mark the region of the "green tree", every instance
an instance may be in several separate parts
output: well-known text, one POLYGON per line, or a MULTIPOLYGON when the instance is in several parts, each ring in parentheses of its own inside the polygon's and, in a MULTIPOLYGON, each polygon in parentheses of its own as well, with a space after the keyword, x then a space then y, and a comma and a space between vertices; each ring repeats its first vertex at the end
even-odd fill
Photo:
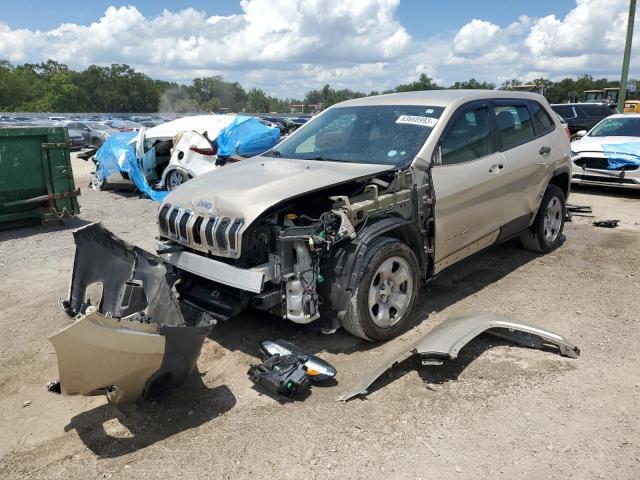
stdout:
POLYGON ((419 80, 411 83, 406 84, 402 84, 395 87, 395 92, 403 92, 416 91, 429 90, 440 89, 441 87, 436 84, 432 78, 423 73, 420 75, 419 80))
POLYGON ((470 80, 463 82, 456 81, 450 88, 453 89, 485 89, 492 90, 496 88, 494 83, 484 81, 482 82, 477 81, 475 78, 471 78, 470 80))
POLYGON ((270 103, 268 98, 262 89, 254 88, 247 93, 247 100, 245 106, 246 111, 255 113, 266 112, 270 112, 270 103))

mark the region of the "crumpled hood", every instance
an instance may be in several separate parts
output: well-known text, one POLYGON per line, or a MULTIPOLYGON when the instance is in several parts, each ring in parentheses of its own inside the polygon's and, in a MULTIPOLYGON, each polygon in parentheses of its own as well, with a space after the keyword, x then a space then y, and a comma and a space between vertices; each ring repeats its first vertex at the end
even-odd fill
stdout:
POLYGON ((250 224, 267 209, 285 200, 320 189, 349 181, 368 177, 393 168, 389 165, 383 165, 261 157, 254 157, 217 169, 194 178, 169 194, 164 203, 191 209, 195 212, 229 216, 235 218, 243 218, 246 226, 250 224))
POLYGON ((586 136, 571 143, 571 151, 578 153, 583 152, 604 152, 603 145, 635 144, 636 146, 640 146, 640 137, 616 137, 612 136, 608 137, 594 137, 586 136))

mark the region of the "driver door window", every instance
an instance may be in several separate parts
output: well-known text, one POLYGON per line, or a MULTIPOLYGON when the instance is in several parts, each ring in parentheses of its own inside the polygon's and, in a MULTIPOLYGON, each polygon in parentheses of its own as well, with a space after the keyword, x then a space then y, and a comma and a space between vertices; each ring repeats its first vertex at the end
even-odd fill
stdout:
POLYGON ((483 106, 478 108, 464 112, 457 117, 442 142, 442 163, 445 165, 451 165, 470 161, 484 157, 496 151, 494 147, 491 132, 489 110, 487 106, 483 106))

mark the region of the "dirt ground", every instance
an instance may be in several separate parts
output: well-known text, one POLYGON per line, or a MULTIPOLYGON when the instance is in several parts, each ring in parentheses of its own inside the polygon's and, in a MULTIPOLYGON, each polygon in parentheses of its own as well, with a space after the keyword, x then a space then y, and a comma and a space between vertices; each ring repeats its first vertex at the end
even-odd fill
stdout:
POLYGON ((66 298, 73 255, 72 229, 97 220, 130 242, 153 250, 157 204, 128 193, 97 192, 87 188, 92 165, 73 159, 77 185, 82 187, 82 214, 59 228, 30 227, 0 232, 0 478, 357 478, 458 479, 513 478, 640 479, 640 208, 640 193, 588 188, 575 189, 571 203, 593 205, 596 219, 618 218, 623 222, 618 229, 594 228, 589 217, 576 218, 566 228, 566 243, 551 255, 539 256, 523 251, 515 241, 495 247, 448 270, 422 290, 415 317, 418 327, 404 336, 409 339, 453 313, 489 311, 540 324, 570 338, 583 352, 577 361, 548 352, 517 347, 491 337, 479 337, 463 350, 459 358, 440 367, 423 367, 415 357, 407 359, 382 377, 367 398, 338 404, 334 399, 390 346, 365 343, 341 331, 328 336, 264 315, 249 313, 217 327, 205 343, 198 365, 199 371, 181 390, 119 410, 100 397, 64 397, 47 392, 46 383, 57 377, 56 357, 47 337, 67 323, 56 305, 59 297, 66 298), (315 389, 305 401, 281 404, 253 389, 245 371, 258 359, 257 345, 263 338, 285 338, 313 350, 338 368, 337 385, 315 389))

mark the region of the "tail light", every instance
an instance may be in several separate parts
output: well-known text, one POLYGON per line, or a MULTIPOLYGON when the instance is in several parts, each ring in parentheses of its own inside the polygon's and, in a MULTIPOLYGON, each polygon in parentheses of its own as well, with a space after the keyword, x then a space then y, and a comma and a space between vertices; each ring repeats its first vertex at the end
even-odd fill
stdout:
POLYGON ((213 156, 217 154, 217 149, 211 148, 206 148, 190 147, 190 151, 205 156, 213 156))
POLYGON ((569 139, 571 139, 571 135, 570 130, 567 124, 564 124, 564 129, 566 134, 569 139))

